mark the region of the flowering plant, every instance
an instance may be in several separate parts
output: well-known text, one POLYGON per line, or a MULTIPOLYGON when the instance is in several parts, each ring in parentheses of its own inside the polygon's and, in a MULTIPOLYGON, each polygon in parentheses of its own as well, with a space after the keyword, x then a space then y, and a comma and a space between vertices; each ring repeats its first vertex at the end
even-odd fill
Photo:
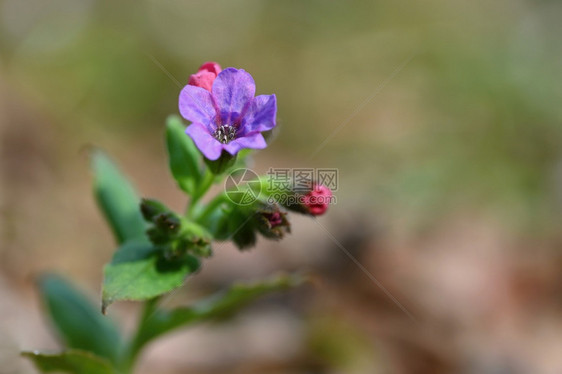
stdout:
POLYGON ((218 241, 232 241, 240 250, 254 246, 258 235, 277 241, 290 232, 287 209, 313 216, 325 213, 328 205, 321 197, 332 196, 329 188, 310 180, 308 189, 289 202, 271 200, 273 194, 298 195, 291 186, 273 191, 265 189, 262 194, 264 177, 255 177, 253 182, 238 186, 237 195, 228 194, 227 190, 218 194, 207 203, 201 201, 213 185, 246 165, 249 149, 264 149, 267 145, 263 133, 275 128, 277 104, 275 95, 255 95, 255 83, 250 74, 240 69, 228 68, 223 71, 217 63, 205 63, 191 78, 179 95, 179 112, 192 123, 186 129, 179 116, 168 117, 166 128, 166 142, 171 172, 179 188, 189 195, 190 201, 184 215, 173 211, 157 200, 146 198, 140 199, 128 181, 110 159, 102 151, 93 151, 92 158, 95 196, 103 214, 112 229, 118 247, 112 259, 104 268, 101 309, 104 315, 110 304, 123 300, 143 301, 144 308, 135 333, 128 339, 124 338, 110 319, 102 315, 95 306, 66 280, 55 275, 45 275, 39 283, 47 311, 66 349, 60 353, 46 354, 35 351, 22 353, 33 360, 39 370, 82 374, 131 373, 142 349, 154 339, 173 330, 230 314, 264 293, 286 289, 301 284, 304 278, 298 275, 282 275, 250 284, 239 284, 190 306, 167 309, 159 305, 162 296, 182 286, 187 278, 198 271, 206 258, 212 255, 213 244, 218 241))

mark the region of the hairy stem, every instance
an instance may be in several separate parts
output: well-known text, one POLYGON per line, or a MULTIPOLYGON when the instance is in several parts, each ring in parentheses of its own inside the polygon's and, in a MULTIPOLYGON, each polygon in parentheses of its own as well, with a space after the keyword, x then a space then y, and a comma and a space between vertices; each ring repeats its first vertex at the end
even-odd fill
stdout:
POLYGON ((198 203, 203 196, 204 196, 211 186, 215 179, 215 175, 207 168, 204 173, 203 178, 195 193, 192 196, 189 202, 186 212, 187 217, 193 216, 196 212, 199 206, 198 203))
POLYGON ((218 195, 206 205, 200 213, 195 217, 195 221, 199 223, 204 223, 215 210, 222 204, 227 201, 228 197, 223 193, 222 193, 218 195))
POLYGON ((121 357, 119 368, 121 374, 129 374, 133 372, 138 356, 144 346, 142 339, 139 333, 141 332, 146 321, 153 316, 157 309, 157 305, 161 297, 156 297, 145 302, 143 311, 139 320, 136 331, 132 338, 126 346, 121 357))

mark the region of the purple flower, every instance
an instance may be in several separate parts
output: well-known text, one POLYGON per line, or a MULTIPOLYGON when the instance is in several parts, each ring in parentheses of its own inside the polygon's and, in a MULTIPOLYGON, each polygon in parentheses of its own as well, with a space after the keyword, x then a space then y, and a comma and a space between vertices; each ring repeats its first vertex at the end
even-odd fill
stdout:
POLYGON ((228 68, 218 74, 212 85, 211 91, 192 85, 188 85, 183 88, 179 97, 179 109, 182 116, 193 123, 187 127, 186 132, 206 158, 210 160, 215 160, 219 158, 223 150, 235 156, 242 148, 262 149, 267 146, 261 132, 273 129, 276 124, 276 95, 260 95, 255 97, 255 84, 251 75, 242 69, 228 68))

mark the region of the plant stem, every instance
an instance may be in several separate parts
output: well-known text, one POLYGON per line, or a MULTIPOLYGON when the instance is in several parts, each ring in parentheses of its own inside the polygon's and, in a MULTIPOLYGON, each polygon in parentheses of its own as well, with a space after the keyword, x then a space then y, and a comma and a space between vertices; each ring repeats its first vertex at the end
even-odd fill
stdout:
POLYGON ((207 168, 204 174, 200 184, 197 190, 192 196, 186 211, 186 216, 189 217, 193 215, 197 209, 199 200, 204 196, 211 186, 215 179, 215 175, 207 168))
POLYGON ((144 344, 141 344, 141 337, 140 335, 143 330, 143 327, 146 321, 153 316, 157 308, 160 297, 156 297, 145 302, 143 311, 138 322, 136 331, 131 339, 125 347, 120 361, 120 374, 131 374, 135 366, 137 357, 143 347, 144 344))
POLYGON ((223 193, 222 193, 218 195, 205 206, 201 213, 196 216, 198 217, 195 217, 195 221, 199 223, 203 223, 221 204, 227 201, 227 196, 223 193))

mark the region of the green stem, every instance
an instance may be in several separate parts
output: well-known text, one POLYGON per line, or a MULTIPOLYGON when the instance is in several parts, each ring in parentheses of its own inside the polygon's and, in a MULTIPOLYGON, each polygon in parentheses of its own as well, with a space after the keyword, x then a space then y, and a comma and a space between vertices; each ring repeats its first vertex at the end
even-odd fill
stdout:
POLYGON ((198 203, 205 194, 209 189, 214 181, 215 176, 207 167, 204 174, 200 184, 196 192, 192 196, 190 201, 186 212, 186 216, 190 217, 194 214, 198 207, 198 203))
POLYGON ((203 223, 207 219, 208 219, 211 214, 223 203, 227 201, 227 196, 223 193, 221 193, 208 203, 197 217, 195 217, 195 221, 199 223, 203 223))
POLYGON ((123 374, 128 374, 133 372, 137 357, 144 345, 141 334, 143 330, 144 325, 148 319, 152 317, 156 311, 160 297, 156 297, 145 302, 144 308, 138 323, 136 332, 130 341, 126 346, 123 352, 119 372, 123 374))

